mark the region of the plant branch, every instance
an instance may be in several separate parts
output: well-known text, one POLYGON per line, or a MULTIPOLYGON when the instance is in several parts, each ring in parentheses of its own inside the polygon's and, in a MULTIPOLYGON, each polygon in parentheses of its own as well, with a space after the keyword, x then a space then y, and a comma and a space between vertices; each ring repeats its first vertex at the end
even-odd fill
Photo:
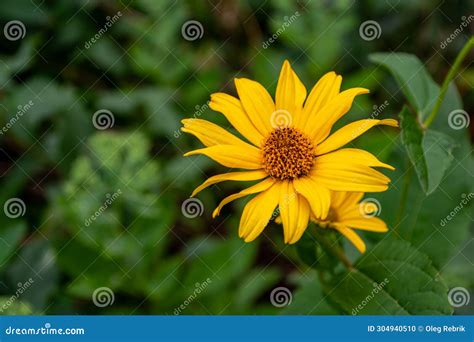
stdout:
POLYGON ((349 259, 347 257, 344 252, 337 244, 331 243, 322 232, 318 231, 323 228, 316 225, 316 228, 314 232, 314 236, 316 239, 325 249, 327 251, 339 260, 347 269, 352 270, 353 266, 349 259))
POLYGON ((448 88, 449 84, 455 76, 462 62, 468 53, 474 46, 474 37, 471 37, 458 54, 453 65, 451 67, 449 71, 442 84, 440 92, 438 96, 435 104, 428 118, 425 120, 424 125, 426 127, 430 126, 434 120, 437 114, 444 99, 444 97, 448 88))

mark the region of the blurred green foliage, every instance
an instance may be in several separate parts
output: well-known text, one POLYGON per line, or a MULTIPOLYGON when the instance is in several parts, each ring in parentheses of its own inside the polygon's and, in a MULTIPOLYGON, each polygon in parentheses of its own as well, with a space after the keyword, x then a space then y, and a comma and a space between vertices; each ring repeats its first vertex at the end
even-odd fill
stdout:
MULTIPOLYGON (((25 38, 13 40, 0 36, 0 124, 4 127, 23 110, 17 121, 0 135, 0 205, 15 197, 25 201, 25 214, 15 219, 0 214, 0 304, 4 314, 175 314, 178 308, 182 314, 324 314, 351 313, 341 300, 344 295, 338 292, 326 297, 331 284, 320 284, 317 271, 302 263, 295 248, 282 245, 280 227, 272 223, 265 237, 249 245, 238 239, 236 230, 242 203, 233 204, 215 221, 209 215, 220 199, 238 188, 233 184, 222 184, 200 194, 205 213, 192 219, 182 214, 181 206, 193 188, 220 169, 204 158, 184 159, 181 154, 198 145, 179 131, 181 119, 197 115, 229 127, 223 118, 206 108, 210 93, 221 91, 235 93, 231 79, 244 76, 258 80, 273 93, 282 61, 288 58, 308 88, 329 69, 344 75, 343 87, 362 86, 371 89, 372 96, 358 99, 346 121, 364 118, 388 100, 381 116, 396 117, 406 100, 395 79, 381 67, 369 61, 368 54, 379 51, 401 51, 417 55, 435 81, 440 83, 456 53, 464 43, 467 30, 444 49, 439 46, 474 9, 469 1, 290 1, 205 1, 103 0, 53 1, 2 0, 0 4, 0 24, 19 19, 25 26, 25 38), (294 289, 293 303, 284 310, 272 305, 267 297, 277 285, 294 289), (381 38, 369 41, 360 38, 359 27, 365 20, 376 20, 382 28, 381 38), (187 20, 198 20, 203 26, 203 37, 192 42, 183 38, 182 27, 187 20), (95 289, 106 286, 114 292, 114 303, 105 307, 95 306, 92 299, 95 289), (93 125, 93 114, 105 109, 113 113, 114 126, 102 131, 93 125), (10 303, 18 285, 33 277, 33 286, 10 303), (262 45, 296 13, 296 18, 267 48, 262 45), (118 18, 94 43, 89 43, 118 12, 118 18), (196 297, 196 289, 211 280, 196 297)), ((466 170, 473 170, 468 132, 446 129, 446 116, 454 107, 474 111, 474 69, 467 62, 455 90, 452 86, 434 127, 456 140, 455 161, 437 191, 427 198, 413 177, 406 216, 396 217, 407 159, 394 130, 375 129, 357 143, 397 166, 391 190, 375 196, 383 203, 381 217, 398 230, 401 236, 424 253, 416 262, 438 269, 450 286, 474 287, 472 265, 474 257, 468 225, 472 220, 472 210, 459 215, 449 231, 432 228, 459 202, 461 194, 472 192, 466 170)), ((323 251, 306 250, 304 258, 316 258, 327 268, 336 267, 323 251)), ((381 237, 366 233, 364 238, 375 245, 381 237)), ((462 313, 473 313, 470 307, 458 309, 462 313)), ((348 246, 351 259, 358 255, 348 246)))

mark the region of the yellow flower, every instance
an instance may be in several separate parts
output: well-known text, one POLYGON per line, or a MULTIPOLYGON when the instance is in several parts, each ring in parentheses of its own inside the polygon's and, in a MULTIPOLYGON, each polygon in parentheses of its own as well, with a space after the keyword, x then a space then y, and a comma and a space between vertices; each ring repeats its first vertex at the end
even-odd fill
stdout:
POLYGON ((393 168, 366 151, 351 148, 339 149, 372 127, 378 125, 397 126, 397 121, 390 119, 381 120, 365 119, 348 124, 330 135, 332 126, 350 109, 355 96, 368 93, 367 89, 357 87, 340 92, 342 77, 333 72, 326 73, 315 85, 307 97, 307 90, 286 60, 282 68, 276 89, 275 102, 263 86, 256 82, 245 78, 234 79, 239 99, 224 93, 211 94, 210 108, 223 114, 231 124, 248 142, 244 141, 213 123, 196 118, 183 120, 182 131, 195 135, 206 147, 186 153, 185 156, 202 154, 227 167, 247 170, 220 174, 209 178, 193 192, 192 197, 208 186, 227 180, 240 181, 262 180, 250 187, 225 198, 213 212, 213 217, 217 216, 224 205, 236 199, 249 195, 257 194, 244 208, 239 227, 239 234, 247 243, 253 240, 264 230, 277 205, 282 219, 285 243, 294 243, 298 241, 306 229, 311 214, 318 219, 326 219, 330 206, 330 190, 343 191, 378 192, 386 190, 390 179, 372 167, 393 168))
POLYGON ((388 229, 384 221, 374 216, 380 210, 378 202, 366 201, 360 202, 364 194, 360 192, 331 192, 331 204, 328 216, 324 219, 314 219, 320 226, 335 229, 351 241, 354 245, 361 253, 365 252, 366 248, 365 244, 361 238, 354 232, 354 229, 363 230, 374 232, 387 232, 388 229))

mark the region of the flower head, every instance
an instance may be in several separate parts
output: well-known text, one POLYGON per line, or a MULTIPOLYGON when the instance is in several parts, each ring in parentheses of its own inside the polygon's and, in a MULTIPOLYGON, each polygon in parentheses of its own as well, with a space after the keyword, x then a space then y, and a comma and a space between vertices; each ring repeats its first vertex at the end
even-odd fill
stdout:
POLYGON ((358 149, 342 147, 376 125, 397 126, 397 121, 390 119, 381 120, 369 119, 359 120, 345 126, 330 135, 333 126, 351 107, 355 96, 370 92, 362 87, 340 91, 342 77, 333 72, 326 73, 316 84, 308 95, 306 89, 286 60, 280 73, 275 96, 275 102, 263 86, 256 82, 245 78, 235 79, 235 84, 239 98, 223 93, 211 94, 210 108, 223 114, 234 128, 245 138, 246 142, 219 126, 201 119, 184 119, 182 131, 195 135, 206 147, 186 153, 185 156, 200 154, 205 155, 226 167, 247 170, 221 174, 211 177, 193 191, 192 197, 208 186, 227 180, 240 181, 260 181, 252 186, 225 198, 213 212, 213 217, 217 216, 224 205, 238 198, 256 194, 245 206, 239 226, 239 236, 250 242, 261 233, 278 207, 283 225, 285 243, 296 243, 305 231, 311 216, 322 221, 327 217, 331 202, 331 191, 377 192, 386 190, 390 181, 386 176, 372 168, 377 167, 393 169, 368 152, 358 149))
POLYGON ((324 219, 319 219, 313 218, 321 227, 332 228, 336 230, 349 239, 360 252, 364 253, 366 249, 365 243, 363 241, 354 230, 364 230, 374 232, 387 232, 388 229, 384 221, 375 216, 380 209, 378 203, 369 201, 365 202, 361 200, 364 194, 360 192, 331 192, 331 204, 328 216, 324 219))

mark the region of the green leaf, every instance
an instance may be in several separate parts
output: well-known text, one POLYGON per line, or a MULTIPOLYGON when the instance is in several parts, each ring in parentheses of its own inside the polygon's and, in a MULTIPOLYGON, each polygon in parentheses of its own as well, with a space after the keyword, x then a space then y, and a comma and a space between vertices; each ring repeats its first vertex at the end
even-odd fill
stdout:
POLYGON ((58 270, 56 264, 56 256, 47 240, 39 239, 32 241, 24 246, 19 254, 19 258, 14 261, 7 270, 8 280, 16 286, 20 283, 24 283, 29 280, 33 283, 31 287, 22 294, 22 298, 28 301, 34 308, 43 309, 49 304, 48 300, 57 288, 59 277, 58 270))
POLYGON ((16 294, 9 297, 7 296, 0 296, 0 315, 32 315, 33 311, 30 305, 18 299, 16 294))
POLYGON ((390 71, 397 81, 403 92, 412 106, 416 109, 418 118, 422 123, 430 111, 439 93, 439 86, 434 82, 421 61, 414 55, 403 53, 376 53, 369 55, 369 60, 377 64, 383 65, 390 71))
POLYGON ((300 281, 300 283, 297 290, 293 292, 293 297, 291 302, 285 309, 281 311, 281 315, 334 315, 339 313, 327 303, 326 298, 321 287, 321 284, 316 272, 312 271, 305 274, 300 281))
MULTIPOLYGON (((298 255, 303 262, 307 265, 311 267, 316 269, 327 270, 332 270, 338 265, 338 260, 328 253, 320 243, 312 236, 310 231, 308 229, 303 235, 296 245, 298 255)), ((331 241, 334 244, 338 244, 338 234, 331 234, 334 232, 324 232, 327 239, 331 241)))
POLYGON ((433 267, 430 259, 405 241, 392 238, 386 238, 358 260, 355 264, 355 269, 341 274, 333 279, 326 292, 337 305, 347 313, 351 314, 372 315, 447 315, 452 313, 452 309, 449 304, 447 296, 447 288, 440 278, 437 270, 433 267))
POLYGON ((15 219, 1 219, 0 224, 3 227, 0 231, 0 269, 2 269, 8 260, 10 256, 17 247, 25 233, 27 228, 25 222, 21 220, 15 221, 15 219))
POLYGON ((442 180, 443 176, 453 160, 452 152, 455 146, 454 140, 445 134, 430 129, 424 130, 419 124, 414 116, 410 112, 405 106, 400 114, 402 135, 402 141, 405 146, 409 157, 414 167, 423 190, 427 194, 432 193, 438 186, 442 180))
MULTIPOLYGON (((462 108, 461 100, 456 88, 452 85, 448 90, 438 115, 430 127, 451 137, 458 146, 453 151, 454 160, 444 174, 443 179, 436 190, 428 196, 422 191, 420 183, 416 176, 412 177, 409 184, 405 209, 398 218, 398 210, 394 210, 394 203, 400 203, 401 197, 401 190, 404 186, 407 161, 407 154, 403 145, 398 143, 388 163, 396 168, 391 176, 392 182, 390 189, 385 192, 372 195, 380 201, 382 209, 381 217, 391 229, 397 227, 397 233, 411 244, 430 257, 436 267, 441 269, 455 254, 459 254, 461 246, 465 243, 470 225, 472 221, 474 200, 469 200, 474 190, 474 184, 472 180, 472 170, 474 170, 474 162, 468 128, 457 130, 451 128, 448 124, 448 114, 455 109, 462 108)), ((469 255, 461 252, 461 257, 469 259, 469 255)))

